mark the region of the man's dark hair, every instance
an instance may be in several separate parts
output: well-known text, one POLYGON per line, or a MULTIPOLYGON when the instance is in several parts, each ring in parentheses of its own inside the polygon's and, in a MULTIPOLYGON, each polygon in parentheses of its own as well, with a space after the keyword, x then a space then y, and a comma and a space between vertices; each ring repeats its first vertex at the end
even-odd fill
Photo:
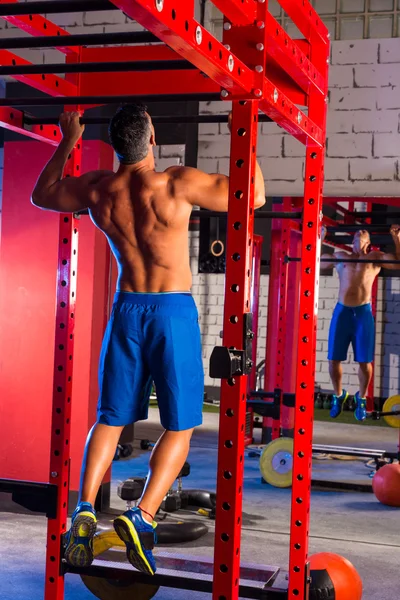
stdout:
POLYGON ((122 164, 134 164, 139 162, 147 156, 151 133, 151 126, 149 116, 146 114, 147 108, 144 104, 128 104, 120 107, 116 113, 111 119, 109 127, 109 136, 110 142, 119 159, 122 164))

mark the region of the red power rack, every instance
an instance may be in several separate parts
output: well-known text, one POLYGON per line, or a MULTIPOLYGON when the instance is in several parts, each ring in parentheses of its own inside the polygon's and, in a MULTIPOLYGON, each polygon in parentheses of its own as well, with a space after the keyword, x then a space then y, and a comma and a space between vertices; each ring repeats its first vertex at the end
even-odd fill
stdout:
MULTIPOLYGON (((251 337, 250 298, 253 241, 254 185, 258 111, 265 113, 306 146, 299 331, 297 365, 292 504, 288 598, 309 599, 308 542, 310 499, 311 454, 315 367, 315 340, 317 317, 320 229, 328 83, 329 33, 308 0, 279 0, 282 7, 304 36, 304 40, 292 40, 270 14, 266 0, 213 0, 225 16, 222 44, 194 18, 194 3, 174 0, 112 0, 113 4, 169 46, 118 47, 90 48, 68 45, 68 33, 34 12, 12 16, 9 7, 19 3, 0 0, 0 16, 33 36, 59 36, 58 50, 66 55, 68 63, 111 62, 118 60, 176 60, 182 57, 192 64, 185 70, 164 69, 156 75, 142 72, 135 78, 134 67, 115 74, 111 65, 106 77, 93 73, 82 73, 74 78, 28 72, 29 63, 5 49, 0 50, 0 64, 15 69, 7 74, 65 103, 93 105, 100 104, 103 95, 111 99, 121 94, 162 100, 161 94, 186 94, 196 100, 221 91, 221 99, 233 101, 224 328, 224 349, 235 348, 245 360, 222 381, 218 468, 213 600, 238 600, 247 379, 251 337)), ((66 527, 71 394, 77 239, 77 221, 70 215, 60 217, 60 234, 53 409, 50 479, 58 488, 57 517, 49 521, 45 592, 46 600, 63 600, 63 575, 60 566, 61 537, 66 527)), ((59 140, 57 128, 27 125, 22 112, 5 105, 15 106, 23 102, 2 99, 0 103, 2 126, 52 144, 59 140)), ((69 160, 67 176, 79 172, 79 146, 69 160)), ((36 104, 25 100, 24 105, 36 104)))

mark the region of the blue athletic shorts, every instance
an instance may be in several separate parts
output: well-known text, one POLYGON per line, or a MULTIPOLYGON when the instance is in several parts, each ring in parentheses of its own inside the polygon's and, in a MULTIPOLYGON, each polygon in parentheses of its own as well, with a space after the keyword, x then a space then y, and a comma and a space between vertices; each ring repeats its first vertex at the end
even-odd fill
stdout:
POLYGON ((192 428, 202 423, 202 408, 204 397, 204 379, 200 333, 197 308, 190 293, 140 293, 116 292, 110 319, 104 336, 99 365, 99 387, 98 422, 113 426, 122 426, 147 418, 150 392, 154 380, 162 427, 168 430, 178 431, 192 428))
POLYGON ((375 325, 372 313, 372 307, 370 303, 358 306, 352 307, 337 303, 333 313, 329 331, 328 354, 328 360, 343 361, 347 359, 347 351, 351 342, 354 353, 354 358, 356 362, 370 363, 374 360, 375 338, 375 325))

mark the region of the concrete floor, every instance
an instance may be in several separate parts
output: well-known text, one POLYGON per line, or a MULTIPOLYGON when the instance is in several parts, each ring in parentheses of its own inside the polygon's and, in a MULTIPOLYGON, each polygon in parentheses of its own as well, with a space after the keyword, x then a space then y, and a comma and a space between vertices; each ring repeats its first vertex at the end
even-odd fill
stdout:
MULTIPOLYGON (((339 553, 351 560, 361 575, 364 585, 363 600, 394 600, 398 598, 398 565, 400 561, 400 542, 398 532, 399 510, 381 506, 372 494, 347 492, 313 491, 312 499, 310 539, 310 552, 329 551, 339 553)), ((288 561, 290 490, 280 490, 261 483, 258 459, 247 457, 245 463, 244 506, 242 546, 242 561, 253 562, 256 555, 258 563, 282 566, 282 578, 288 561)), ((41 600, 43 595, 46 520, 41 516, 0 513, 0 600, 41 600)), ((205 413, 205 425, 195 433, 190 454, 191 474, 185 485, 189 487, 211 489, 215 480, 217 437, 217 415, 205 413)), ((350 445, 394 450, 398 431, 385 428, 315 423, 315 443, 350 445)), ((112 505, 116 508, 124 509, 124 504, 116 495, 117 483, 130 476, 146 475, 148 453, 136 451, 135 458, 114 463, 112 505)), ((213 521, 206 521, 210 532, 198 541, 176 548, 168 547, 172 551, 193 555, 212 556, 213 536, 213 521)), ((77 575, 67 575, 65 600, 93 600, 94 596, 86 589, 77 575)), ((152 409, 149 421, 138 425, 135 434, 138 440, 142 438, 156 439, 160 429, 156 422, 157 412, 152 409)), ((348 469, 359 478, 368 478, 368 469, 360 462, 343 465, 337 461, 330 461, 335 469, 348 469)), ((156 600, 186 600, 188 592, 162 588, 156 596, 156 600)), ((191 600, 206 600, 210 595, 190 592, 191 600)), ((321 469, 320 463, 315 463, 314 469, 321 469)))

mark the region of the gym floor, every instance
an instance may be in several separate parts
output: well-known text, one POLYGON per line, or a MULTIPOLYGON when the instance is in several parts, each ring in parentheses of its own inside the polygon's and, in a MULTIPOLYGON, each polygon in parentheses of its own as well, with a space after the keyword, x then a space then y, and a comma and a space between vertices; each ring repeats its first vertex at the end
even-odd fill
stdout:
MULTIPOLYGON (((399 510, 380 505, 372 493, 324 491, 312 491, 310 553, 326 551, 338 553, 348 558, 355 566, 363 579, 364 591, 363 600, 392 600, 398 597, 398 566, 400 562, 400 542, 398 534, 399 510)), ((242 560, 247 561, 280 566, 282 570, 279 577, 284 578, 288 562, 290 490, 273 488, 261 483, 257 458, 246 457, 243 517, 242 560)), ((46 528, 46 518, 36 515, 1 512, 0 517, 0 600, 41 600, 43 596, 46 528)), ((204 417, 204 425, 195 432, 189 459, 192 474, 182 484, 189 488, 211 489, 216 473, 218 414, 206 413, 204 417)), ((350 445, 391 450, 396 449, 398 430, 386 428, 316 422, 314 438, 315 443, 350 445)), ((112 506, 124 510, 124 503, 116 495, 117 484, 128 477, 146 475, 149 453, 137 450, 132 459, 115 462, 113 466, 112 506)), ((326 471, 329 462, 330 476, 348 477, 351 472, 356 480, 368 481, 368 469, 359 461, 343 464, 338 461, 314 461, 314 472, 326 471)), ((171 551, 190 555, 212 556, 214 521, 206 520, 210 532, 201 539, 178 548, 168 547, 171 551)), ((94 596, 86 589, 78 576, 67 574, 65 600, 93 600, 94 596)), ((150 409, 149 421, 138 424, 135 430, 137 440, 147 438, 154 441, 160 432, 157 409, 150 409)), ((161 587, 155 598, 159 600, 186 600, 188 592, 161 587)), ((191 600, 205 600, 210 595, 191 592, 191 600)))

